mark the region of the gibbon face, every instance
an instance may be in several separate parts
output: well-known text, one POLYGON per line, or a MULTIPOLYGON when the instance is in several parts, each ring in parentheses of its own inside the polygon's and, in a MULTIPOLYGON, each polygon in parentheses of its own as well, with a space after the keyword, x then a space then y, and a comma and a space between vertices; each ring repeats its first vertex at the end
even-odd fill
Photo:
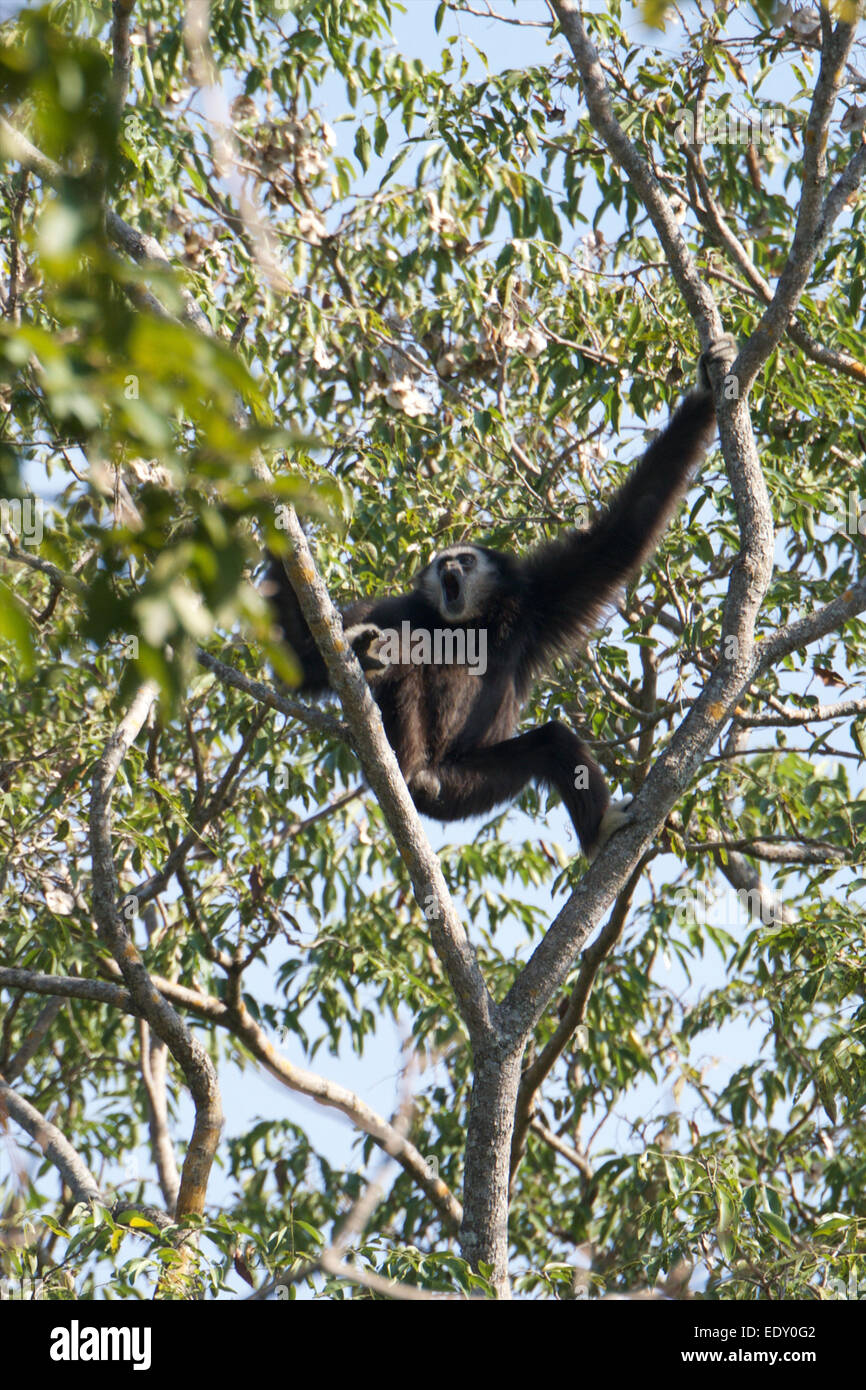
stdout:
POLYGON ((499 573, 494 559, 479 547, 464 544, 454 546, 439 553, 415 578, 415 587, 443 618, 453 622, 471 621, 483 611, 486 601, 499 582, 499 573))

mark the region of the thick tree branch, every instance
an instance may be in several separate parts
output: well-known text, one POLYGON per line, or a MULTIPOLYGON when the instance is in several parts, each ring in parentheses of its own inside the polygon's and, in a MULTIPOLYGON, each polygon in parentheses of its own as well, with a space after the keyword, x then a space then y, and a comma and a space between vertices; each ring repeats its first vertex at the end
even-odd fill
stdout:
POLYGON ((823 244, 836 220, 853 195, 857 193, 866 172, 866 144, 861 144, 837 179, 827 196, 816 233, 816 239, 819 246, 823 244))
MULTIPOLYGON (((696 768, 751 676, 755 622, 771 576, 774 532, 771 512, 744 397, 729 401, 717 390, 717 407, 725 457, 734 491, 743 546, 731 573, 723 617, 723 652, 701 695, 650 773, 634 807, 634 823, 614 837, 555 920, 501 1007, 513 1037, 524 1036, 537 1023, 546 1002, 563 984, 574 959, 603 913, 622 889, 696 768)), ((702 342, 715 335, 721 325, 711 295, 702 283, 677 226, 668 201, 647 165, 618 125, 597 53, 586 35, 575 0, 550 0, 577 61, 591 120, 620 164, 627 170, 643 200, 669 257, 674 274, 701 329, 702 342)))
MULTIPOLYGON (((111 982, 78 977, 48 975, 17 967, 0 965, 0 985, 12 989, 61 998, 79 999, 110 1005, 124 1012, 140 1017, 129 991, 111 982)), ((119 968, 114 966, 119 974, 119 968)))
POLYGON ((788 335, 810 360, 849 377, 862 384, 866 383, 866 365, 840 348, 832 348, 812 337, 801 323, 793 320, 788 326, 788 335))
POLYGON ((793 924, 797 919, 791 909, 764 880, 758 870, 739 853, 732 853, 723 857, 717 855, 717 863, 721 873, 738 892, 746 894, 745 901, 750 915, 766 924, 793 924))
POLYGON ((115 86, 114 97, 117 111, 121 113, 125 106, 129 90, 131 65, 130 27, 132 12, 135 6, 135 0, 112 0, 113 19, 112 32, 113 70, 115 86))
POLYGON ((7 533, 3 535, 8 547, 9 554, 0 556, 0 560, 4 563, 16 562, 45 575, 51 580, 52 584, 75 593, 82 594, 86 592, 86 585, 76 577, 61 570, 52 563, 15 547, 7 533))
MULTIPOLYGON (((367 712, 379 725, 371 743, 363 724, 352 731, 358 736, 360 726, 367 756, 376 759, 376 775, 369 778, 382 803, 393 832, 395 817, 405 827, 396 833, 397 843, 406 858, 420 901, 432 923, 431 934, 442 946, 445 961, 469 1028, 489 1030, 489 1012, 492 1005, 468 939, 451 903, 438 860, 429 847, 381 726, 381 719, 360 674, 367 712), (386 760, 387 770, 378 771, 386 760)), ((345 730, 325 713, 295 702, 283 700, 261 683, 250 682, 201 650, 198 655, 199 662, 227 683, 280 710, 330 734, 340 736, 345 730)), ((52 185, 62 177, 62 170, 6 121, 0 118, 0 149, 52 185)), ((170 265, 168 258, 153 238, 145 237, 109 211, 105 222, 110 236, 137 261, 170 265)), ((205 334, 212 336, 210 325, 191 296, 183 292, 187 318, 205 334)), ((319 595, 329 610, 335 637, 345 651, 336 615, 319 580, 319 595)), ((315 573, 305 539, 295 517, 296 533, 306 554, 308 574, 315 573)), ((164 1036, 155 1020, 141 1007, 158 1036, 164 1036)), ((143 1007, 145 995, 135 1001, 143 1007)))
POLYGON ((754 838, 727 841, 723 839, 703 840, 688 840, 685 845, 686 852, 714 852, 719 863, 718 852, 744 854, 770 863, 819 865, 847 859, 844 851, 835 845, 824 843, 809 843, 801 841, 775 841, 770 839, 754 838))
POLYGON ((735 719, 736 724, 746 727, 790 727, 808 725, 814 722, 824 722, 862 715, 866 715, 866 699, 854 699, 827 705, 817 704, 806 709, 774 714, 749 715, 737 712, 735 719))
MULTIPOLYGON (((35 1141, 45 1156, 59 1172, 63 1181, 71 1191, 76 1202, 96 1203, 112 1211, 116 1218, 121 1217, 129 1211, 129 1201, 114 1201, 101 1191, 94 1176, 60 1129, 49 1121, 28 1101, 22 1097, 0 1075, 0 1118, 4 1111, 35 1141)), ((148 1206, 136 1205, 134 1210, 162 1230, 172 1224, 170 1218, 159 1209, 148 1206)))
POLYGON ((839 597, 815 612, 782 627, 773 635, 760 643, 754 653, 754 669, 749 680, 754 680, 789 654, 812 643, 831 632, 839 631, 849 619, 858 615, 866 609, 866 577, 853 585, 839 597))

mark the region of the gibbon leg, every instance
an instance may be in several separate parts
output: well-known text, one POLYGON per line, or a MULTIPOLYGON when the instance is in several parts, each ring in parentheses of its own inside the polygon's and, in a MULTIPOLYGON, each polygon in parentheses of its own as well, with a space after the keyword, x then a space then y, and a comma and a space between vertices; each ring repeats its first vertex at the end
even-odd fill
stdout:
POLYGON ((604 777, 585 744, 564 724, 552 722, 511 739, 470 752, 437 765, 435 769, 440 785, 438 797, 426 796, 422 788, 413 786, 413 799, 423 813, 446 822, 485 813, 505 801, 512 800, 532 780, 553 787, 560 793, 585 853, 589 854, 598 849, 602 822, 611 801, 604 777))

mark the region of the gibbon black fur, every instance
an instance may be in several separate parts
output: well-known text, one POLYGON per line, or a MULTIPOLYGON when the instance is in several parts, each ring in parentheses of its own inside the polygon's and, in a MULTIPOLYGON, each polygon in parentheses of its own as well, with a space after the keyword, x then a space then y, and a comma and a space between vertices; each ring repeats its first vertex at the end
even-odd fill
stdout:
MULTIPOLYGON (((533 684, 558 656, 578 653, 607 605, 645 562, 705 451, 715 422, 706 361, 732 361, 737 345, 725 335, 701 358, 697 387, 687 395, 607 507, 587 530, 574 530, 521 556, 476 545, 457 545, 437 556, 416 577, 409 593, 354 602, 341 611, 347 638, 364 666, 400 767, 419 811, 443 822, 485 813, 515 798, 530 781, 556 788, 566 806, 584 851, 591 857, 628 818, 624 802, 612 804, 605 780, 584 742, 565 724, 555 721, 514 736, 533 684), (486 633, 486 669, 480 675, 465 664, 383 660, 383 633, 429 634, 444 627, 486 633)), ((303 668, 302 694, 318 695, 328 688, 327 673, 280 561, 271 558, 267 586, 283 633, 303 668)))

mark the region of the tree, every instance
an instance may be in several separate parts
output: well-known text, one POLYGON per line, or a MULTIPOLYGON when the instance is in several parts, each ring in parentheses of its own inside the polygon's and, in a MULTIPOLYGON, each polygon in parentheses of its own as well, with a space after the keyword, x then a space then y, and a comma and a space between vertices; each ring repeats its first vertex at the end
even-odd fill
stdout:
POLYGON ((425 61, 394 44, 388 0, 252 5, 188 0, 182 28, 164 0, 28 10, 3 27, 2 436, 2 821, 4 914, 0 1116, 29 1160, 9 1175, 4 1273, 47 1278, 48 1296, 94 1295, 107 1261, 116 1298, 155 1281, 163 1297, 232 1290, 313 1287, 331 1298, 525 1293, 569 1297, 654 1286, 715 1298, 824 1297, 861 1279, 865 957, 861 930, 866 579, 862 577, 864 227, 861 10, 717 9, 688 20, 656 8, 665 46, 633 41, 617 7, 582 17, 573 0, 502 10, 510 61, 488 65, 473 42, 485 4, 425 6, 425 61), (709 461, 658 554, 582 664, 539 688, 534 716, 567 718, 593 745, 610 778, 637 793, 635 819, 590 867, 548 839, 545 797, 528 792, 525 842, 503 812, 433 853, 330 600, 404 584, 433 549, 477 533, 520 548, 579 520, 627 471, 629 453, 682 388, 692 361, 724 328, 742 342, 731 378, 715 383, 722 455, 709 461), (231 1066, 263 1068, 283 1086, 346 1114, 364 1140, 350 1170, 334 1170, 302 1124, 272 1118, 222 1138, 221 1085, 231 1066), (293 675, 252 582, 260 538, 282 553, 342 701, 342 716, 284 693, 267 674, 293 675), (387 1018, 407 1028, 392 1117, 310 1065, 319 1050, 358 1055, 387 1018), (701 1055, 738 1022, 741 1062, 716 1079, 701 1055), (400 1166, 382 1190, 365 1172, 377 1148, 400 1166), (217 1157, 235 1186, 213 1196, 217 1157))

